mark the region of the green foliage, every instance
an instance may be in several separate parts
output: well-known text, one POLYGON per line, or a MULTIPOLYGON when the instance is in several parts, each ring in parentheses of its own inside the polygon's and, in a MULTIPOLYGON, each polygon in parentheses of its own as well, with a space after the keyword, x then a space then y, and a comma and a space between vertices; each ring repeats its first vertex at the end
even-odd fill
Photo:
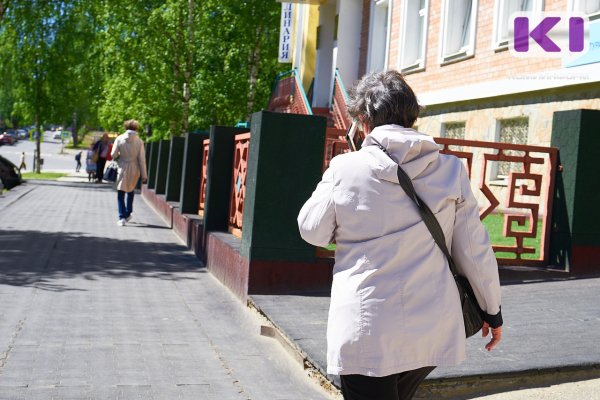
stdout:
POLYGON ((277 63, 277 51, 280 5, 274 1, 210 0, 147 0, 143 2, 128 0, 0 0, 0 71, 5 79, 0 80, 0 125, 4 119, 10 124, 22 122, 29 124, 38 116, 40 123, 71 125, 76 118, 77 126, 101 126, 106 130, 121 131, 124 119, 136 118, 144 125, 152 125, 154 140, 195 130, 207 130, 211 124, 232 125, 266 106, 274 77, 285 67, 277 63))

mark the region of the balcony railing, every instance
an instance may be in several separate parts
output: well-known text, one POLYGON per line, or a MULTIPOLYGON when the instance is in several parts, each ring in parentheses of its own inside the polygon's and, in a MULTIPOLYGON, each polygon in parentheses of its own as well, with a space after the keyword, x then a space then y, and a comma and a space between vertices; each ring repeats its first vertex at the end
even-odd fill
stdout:
POLYGON ((483 206, 480 212, 480 217, 487 229, 499 264, 510 265, 548 266, 549 261, 549 247, 551 230, 552 206, 558 156, 558 148, 493 142, 474 141, 448 138, 435 138, 436 142, 442 147, 441 152, 454 155, 464 160, 477 198, 483 206), (499 176, 499 163, 510 163, 508 176, 499 176), (500 231, 499 222, 503 225, 500 231))
POLYGON ((237 237, 241 237, 245 193, 248 158, 248 154, 250 139, 250 132, 236 135, 234 141, 234 153, 233 168, 229 214, 229 231, 237 237))
POLYGON ((347 106, 348 96, 344 85, 338 70, 336 68, 331 105, 331 112, 334 122, 334 126, 338 129, 347 130, 350 125, 351 121, 350 117, 347 112, 347 106))
POLYGON ((268 106, 268 110, 277 112, 299 114, 312 115, 312 110, 300 81, 298 74, 297 69, 292 70, 277 75, 271 99, 268 106))
POLYGON ((200 185, 200 192, 198 212, 199 216, 203 216, 205 208, 206 192, 207 176, 208 156, 209 152, 210 140, 206 138, 203 142, 202 159, 202 165, 200 185))

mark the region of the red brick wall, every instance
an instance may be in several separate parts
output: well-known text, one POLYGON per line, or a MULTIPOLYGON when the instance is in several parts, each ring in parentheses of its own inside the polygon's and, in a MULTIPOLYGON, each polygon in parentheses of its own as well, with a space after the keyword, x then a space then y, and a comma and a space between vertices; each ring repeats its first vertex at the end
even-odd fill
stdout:
MULTIPOLYGON (((442 0, 429 0, 429 21, 427 39, 425 71, 407 74, 406 79, 417 93, 443 89, 486 81, 504 79, 512 76, 557 69, 561 69, 561 60, 552 58, 540 58, 526 59, 513 57, 508 50, 495 51, 492 45, 494 18, 494 0, 479 0, 478 5, 475 46, 475 53, 473 58, 442 66, 439 59, 440 33, 442 0)), ((389 69, 397 69, 399 55, 401 20, 404 1, 395 0, 393 6, 390 54, 388 65, 389 69)), ((567 11, 567 0, 546 0, 544 11, 567 11)))

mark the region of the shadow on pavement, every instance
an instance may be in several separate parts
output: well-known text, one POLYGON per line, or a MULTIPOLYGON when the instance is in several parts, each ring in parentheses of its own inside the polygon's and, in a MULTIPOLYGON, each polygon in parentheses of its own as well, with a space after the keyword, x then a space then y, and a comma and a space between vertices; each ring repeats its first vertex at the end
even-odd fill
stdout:
POLYGON ((164 243, 141 242, 89 236, 78 234, 31 231, 0 231, 0 285, 35 287, 43 290, 56 291, 81 290, 72 287, 69 283, 70 279, 79 278, 94 280, 101 277, 122 278, 150 278, 175 281, 193 279, 187 272, 207 272, 201 263, 181 245, 164 243))

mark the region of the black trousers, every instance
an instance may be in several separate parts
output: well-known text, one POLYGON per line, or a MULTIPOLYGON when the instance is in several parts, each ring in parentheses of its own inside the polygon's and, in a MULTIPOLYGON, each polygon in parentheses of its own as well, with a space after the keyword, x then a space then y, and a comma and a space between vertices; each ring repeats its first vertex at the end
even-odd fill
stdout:
POLYGON ((102 158, 99 157, 96 164, 97 164, 96 173, 96 179, 98 182, 102 182, 103 178, 104 170, 106 162, 106 159, 102 158))
POLYGON ((373 377, 361 375, 340 375, 341 383, 344 400, 408 400, 412 399, 418 387, 429 373, 433 371, 435 367, 425 367, 417 369, 383 377, 373 377))

